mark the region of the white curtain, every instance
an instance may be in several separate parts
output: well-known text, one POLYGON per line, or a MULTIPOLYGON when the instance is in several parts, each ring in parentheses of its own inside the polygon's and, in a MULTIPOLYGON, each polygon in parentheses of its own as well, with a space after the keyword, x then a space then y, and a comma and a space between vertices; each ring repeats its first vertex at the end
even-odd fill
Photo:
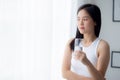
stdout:
POLYGON ((51 64, 50 59, 51 61, 52 45, 52 0, 0 0, 0 80, 49 80, 50 78, 50 70, 51 64))
POLYGON ((51 67, 51 80, 62 80, 61 71, 61 67, 63 55, 66 42, 67 42, 70 37, 70 31, 71 15, 71 6, 72 8, 71 3, 72 0, 53 0, 53 38, 52 45, 53 43, 52 47, 53 47, 52 51, 52 55, 51 62, 52 62, 51 67))
POLYGON ((60 80, 62 79, 61 72, 61 67, 64 49, 66 43, 70 37, 72 37, 75 32, 76 28, 76 13, 78 5, 77 3, 82 2, 78 0, 0 0, 0 80, 60 80))

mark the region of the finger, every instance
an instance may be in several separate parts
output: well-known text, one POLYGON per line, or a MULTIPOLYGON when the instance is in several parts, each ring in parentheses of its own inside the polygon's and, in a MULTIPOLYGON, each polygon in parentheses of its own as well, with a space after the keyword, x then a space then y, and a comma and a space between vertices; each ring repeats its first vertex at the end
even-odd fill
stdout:
POLYGON ((74 54, 74 59, 78 60, 79 58, 79 54, 77 53, 74 54))

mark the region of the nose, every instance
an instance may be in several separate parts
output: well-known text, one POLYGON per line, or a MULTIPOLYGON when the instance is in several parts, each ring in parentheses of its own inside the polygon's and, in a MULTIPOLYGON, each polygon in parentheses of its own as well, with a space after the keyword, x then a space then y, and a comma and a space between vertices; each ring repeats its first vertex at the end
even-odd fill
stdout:
POLYGON ((82 18, 79 22, 80 25, 83 25, 84 24, 82 18))

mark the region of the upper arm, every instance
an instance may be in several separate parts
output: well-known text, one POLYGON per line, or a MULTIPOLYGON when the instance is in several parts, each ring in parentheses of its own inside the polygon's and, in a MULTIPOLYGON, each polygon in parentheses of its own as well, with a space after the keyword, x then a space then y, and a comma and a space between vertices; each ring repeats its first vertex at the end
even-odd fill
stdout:
POLYGON ((98 58, 97 65, 97 69, 104 77, 105 75, 105 73, 107 69, 109 62, 110 56, 110 52, 109 45, 106 41, 102 40, 101 40, 99 45, 98 48, 98 58))
POLYGON ((71 63, 71 59, 72 51, 70 47, 70 44, 73 39, 70 39, 66 45, 65 48, 63 60, 62 67, 62 72, 67 71, 65 70, 70 70, 71 63))

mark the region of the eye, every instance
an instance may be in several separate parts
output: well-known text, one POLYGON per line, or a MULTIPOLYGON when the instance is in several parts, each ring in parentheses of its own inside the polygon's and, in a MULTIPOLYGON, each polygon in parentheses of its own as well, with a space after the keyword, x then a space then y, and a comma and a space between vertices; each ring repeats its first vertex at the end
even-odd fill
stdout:
POLYGON ((77 18, 77 21, 80 21, 80 18, 77 18))
POLYGON ((83 21, 87 21, 89 19, 87 18, 83 18, 83 21))

